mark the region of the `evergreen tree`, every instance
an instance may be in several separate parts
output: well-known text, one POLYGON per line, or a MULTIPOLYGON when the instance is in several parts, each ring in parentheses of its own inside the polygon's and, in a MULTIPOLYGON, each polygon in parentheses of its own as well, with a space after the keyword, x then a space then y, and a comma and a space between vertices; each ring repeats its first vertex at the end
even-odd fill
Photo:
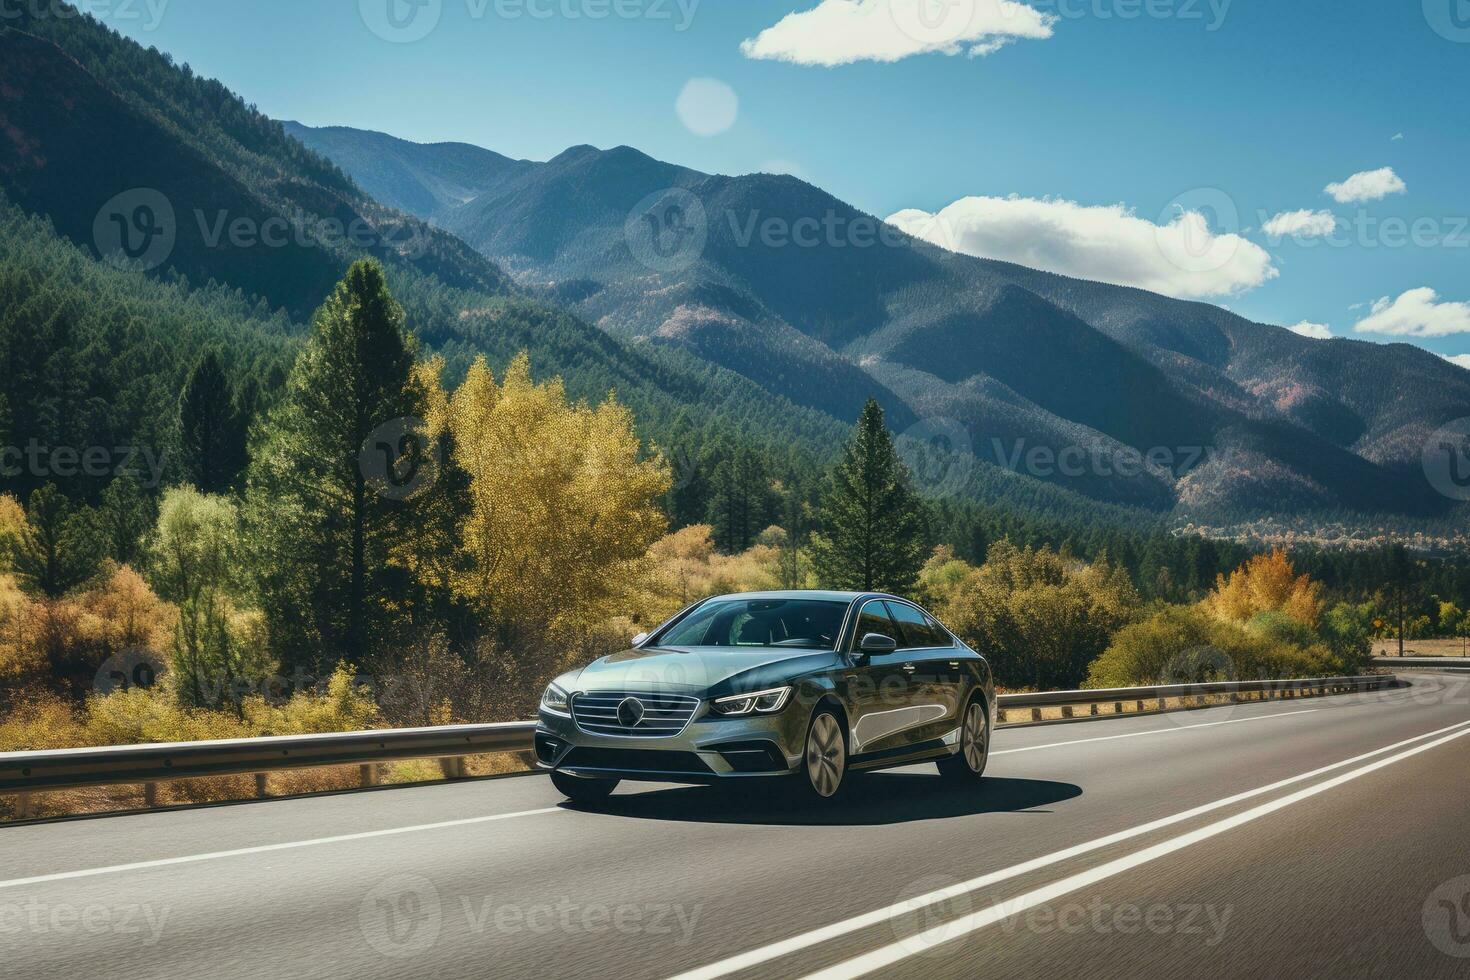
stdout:
POLYGON ((865 406, 854 434, 844 450, 843 457, 830 472, 821 505, 822 533, 813 535, 811 546, 813 566, 821 583, 833 588, 904 593, 913 586, 924 560, 925 517, 922 504, 911 485, 910 474, 896 453, 881 407, 871 398, 865 406))
POLYGON ((92 522, 94 532, 104 555, 121 565, 137 566, 142 555, 144 537, 153 525, 156 509, 156 501, 143 493, 136 479, 130 476, 122 476, 113 480, 103 492, 101 500, 93 515, 92 522))
POLYGON ((415 499, 410 487, 396 485, 395 478, 420 468, 426 448, 412 429, 426 411, 424 392, 413 374, 415 345, 405 331, 402 310, 389 294, 381 265, 368 259, 355 264, 314 318, 313 332, 295 364, 283 394, 261 426, 248 481, 247 515, 255 545, 262 603, 273 627, 272 641, 281 660, 288 665, 322 668, 343 660, 367 664, 371 644, 391 644, 398 598, 408 587, 408 571, 389 562, 395 545, 414 532, 415 499), (369 464, 383 462, 387 480, 369 464))
POLYGON ((31 493, 27 508, 27 521, 14 557, 15 569, 22 583, 31 590, 50 598, 59 598, 91 577, 97 570, 101 557, 101 549, 90 527, 89 512, 72 506, 53 484, 48 484, 31 493))
POLYGON ((211 350, 204 355, 195 366, 180 397, 179 422, 184 468, 189 481, 204 493, 223 493, 232 488, 246 463, 246 419, 241 416, 217 354, 211 350))

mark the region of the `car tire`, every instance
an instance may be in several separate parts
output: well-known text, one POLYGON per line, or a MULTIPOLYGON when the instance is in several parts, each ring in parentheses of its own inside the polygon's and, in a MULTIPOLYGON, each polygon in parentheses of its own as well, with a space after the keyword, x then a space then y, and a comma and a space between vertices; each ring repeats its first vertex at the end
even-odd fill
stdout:
POLYGON ((804 747, 801 771, 797 778, 802 790, 802 796, 809 801, 829 802, 838 798, 847 782, 847 739, 841 720, 830 707, 818 707, 811 718, 804 747))
POLYGON ((610 779, 584 777, 576 776, 558 771, 553 771, 550 775, 553 785, 573 802, 585 804, 599 804, 605 801, 621 781, 614 778, 610 779))
POLYGON ((977 696, 968 703, 961 726, 958 751, 952 756, 939 760, 938 767, 943 776, 954 781, 972 782, 980 780, 983 776, 987 765, 990 746, 991 720, 983 698, 977 696))

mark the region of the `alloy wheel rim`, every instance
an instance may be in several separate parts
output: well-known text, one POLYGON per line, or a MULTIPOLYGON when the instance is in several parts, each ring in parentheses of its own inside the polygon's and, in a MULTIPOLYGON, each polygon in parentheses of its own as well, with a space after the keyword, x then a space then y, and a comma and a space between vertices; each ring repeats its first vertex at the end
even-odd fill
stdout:
POLYGON ((986 753, 986 731, 981 707, 977 702, 968 708, 964 733, 964 754, 966 762, 973 773, 982 771, 986 753))
POLYGON ((822 714, 814 722, 809 735, 806 754, 809 779, 814 790, 822 797, 832 797, 840 785, 845 765, 844 748, 840 727, 830 714, 822 714))

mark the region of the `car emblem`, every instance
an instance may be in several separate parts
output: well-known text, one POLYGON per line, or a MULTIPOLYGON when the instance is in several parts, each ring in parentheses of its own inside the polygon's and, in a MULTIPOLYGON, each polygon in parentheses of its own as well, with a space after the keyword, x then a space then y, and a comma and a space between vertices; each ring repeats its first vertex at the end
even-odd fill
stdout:
POLYGON ((645 705, 635 697, 627 697, 617 706, 617 719, 625 728, 634 728, 643 720, 645 713, 645 705))

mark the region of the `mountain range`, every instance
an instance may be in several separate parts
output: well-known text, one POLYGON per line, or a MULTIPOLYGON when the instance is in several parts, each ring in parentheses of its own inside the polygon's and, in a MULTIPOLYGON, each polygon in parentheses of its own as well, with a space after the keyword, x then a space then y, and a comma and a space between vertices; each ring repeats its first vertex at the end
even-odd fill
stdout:
MULTIPOLYGON (((716 176, 656 160, 630 147, 574 147, 546 162, 518 160, 464 143, 424 145, 354 128, 315 128, 269 120, 224 86, 83 16, 54 16, 57 0, 18 10, 0 33, 0 207, 35 217, 98 265, 85 280, 108 283, 97 296, 130 295, 137 276, 169 285, 170 316, 221 322, 219 295, 232 295, 234 329, 276 350, 283 337, 296 336, 355 256, 379 257, 421 343, 446 358, 450 380, 480 353, 499 366, 524 349, 540 375, 561 374, 573 396, 596 399, 615 389, 652 443, 724 432, 808 467, 826 465, 866 398, 879 399, 928 490, 1065 518, 1087 512, 1127 522, 1263 514, 1441 515, 1451 504, 1424 480, 1419 457, 1428 435, 1448 420, 1470 415, 1470 374, 1413 346, 1309 340, 1215 307, 964 256, 919 241, 797 178, 777 175, 716 176), (167 249, 118 263, 115 235, 158 232, 139 203, 163 200, 172 214, 167 249), (950 447, 961 464, 929 469, 927 447, 950 447)), ((25 276, 46 278, 40 256, 58 254, 48 245, 32 254, 25 276)), ((144 412, 155 426, 167 411, 163 393, 144 412)))
POLYGON ((1431 514, 1450 505, 1427 484, 1420 465, 1423 446, 1436 427, 1470 413, 1470 373, 1412 345, 1309 339, 1213 306, 957 254, 907 236, 795 176, 715 176, 659 161, 629 147, 574 147, 544 163, 519 160, 466 144, 417 144, 374 132, 284 123, 287 133, 331 159, 372 195, 457 236, 509 273, 519 286, 573 311, 618 338, 678 348, 736 372, 800 405, 846 420, 869 394, 881 399, 895 430, 962 445, 986 464, 1058 484, 1097 500, 1190 514, 1333 511, 1431 514))

